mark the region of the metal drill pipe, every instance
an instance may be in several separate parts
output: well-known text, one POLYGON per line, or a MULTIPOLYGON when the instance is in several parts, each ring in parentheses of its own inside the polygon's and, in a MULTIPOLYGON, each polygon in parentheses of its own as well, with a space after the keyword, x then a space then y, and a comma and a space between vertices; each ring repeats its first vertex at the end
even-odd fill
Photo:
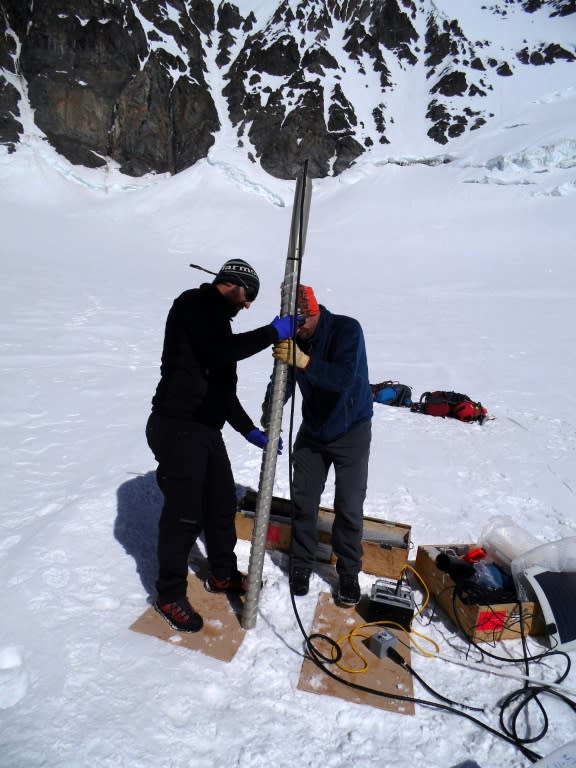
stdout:
MULTIPOLYGON (((272 375, 269 412, 268 441, 263 453, 256 506, 248 573, 248 587, 245 598, 241 622, 243 629, 252 629, 256 624, 259 595, 261 587, 262 576, 275 474, 278 444, 280 439, 282 416, 289 367, 284 363, 275 360, 272 375)), ((282 286, 281 315, 295 314, 301 260, 303 255, 309 214, 311 194, 311 183, 307 175, 307 160, 297 181, 295 193, 289 244, 284 279, 282 286)))

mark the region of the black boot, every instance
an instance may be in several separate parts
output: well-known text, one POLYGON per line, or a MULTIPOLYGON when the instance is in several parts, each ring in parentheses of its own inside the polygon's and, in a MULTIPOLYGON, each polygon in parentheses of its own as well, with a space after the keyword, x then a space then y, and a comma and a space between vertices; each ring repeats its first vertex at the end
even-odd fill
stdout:
POLYGON ((311 572, 311 568, 301 567, 296 566, 291 570, 289 582, 292 593, 296 596, 303 596, 307 594, 309 590, 309 583, 311 572))
POLYGON ((352 574, 340 574, 339 587, 336 599, 339 604, 346 607, 353 607, 360 601, 361 593, 357 576, 352 574))

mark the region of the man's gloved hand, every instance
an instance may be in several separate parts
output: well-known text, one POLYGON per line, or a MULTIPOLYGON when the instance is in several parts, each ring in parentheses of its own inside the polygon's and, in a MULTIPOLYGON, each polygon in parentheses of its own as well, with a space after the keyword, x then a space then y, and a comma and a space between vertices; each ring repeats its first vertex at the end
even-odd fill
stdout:
MULTIPOLYGON (((262 449, 268 444, 269 440, 268 436, 263 432, 255 427, 246 435, 246 439, 252 444, 262 449)), ((283 446, 283 442, 281 436, 279 439, 277 452, 279 456, 282 454, 283 446)))
POLYGON ((288 315, 282 317, 276 316, 271 324, 274 328, 278 336, 278 341, 282 341, 293 337, 296 329, 296 318, 292 315, 288 315))
POLYGON ((301 350, 298 346, 293 343, 292 339, 277 342, 273 347, 273 355, 274 359, 291 365, 296 364, 297 369, 306 369, 310 361, 310 357, 301 350), (294 356, 294 349, 295 351, 295 359, 294 356))

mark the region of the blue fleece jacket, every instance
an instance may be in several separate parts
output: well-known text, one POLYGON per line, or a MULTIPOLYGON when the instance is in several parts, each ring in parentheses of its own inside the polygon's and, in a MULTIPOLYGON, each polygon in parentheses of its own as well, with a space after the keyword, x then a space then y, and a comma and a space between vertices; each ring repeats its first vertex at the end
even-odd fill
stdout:
POLYGON ((365 343, 362 328, 357 320, 343 315, 335 315, 320 304, 320 318, 313 336, 308 340, 297 338, 297 344, 310 358, 310 363, 305 370, 296 369, 296 380, 302 394, 302 429, 321 442, 333 441, 361 422, 371 420, 373 413, 373 398, 370 386, 365 343))

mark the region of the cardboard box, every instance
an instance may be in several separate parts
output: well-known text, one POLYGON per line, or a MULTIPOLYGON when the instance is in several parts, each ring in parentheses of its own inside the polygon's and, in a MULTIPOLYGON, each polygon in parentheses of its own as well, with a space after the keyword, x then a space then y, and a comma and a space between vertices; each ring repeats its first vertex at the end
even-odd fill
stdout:
MULTIPOLYGON (((455 583, 447 573, 440 571, 436 565, 436 558, 439 553, 448 549, 460 556, 473 547, 467 544, 418 546, 415 569, 428 588, 430 595, 449 617, 460 631, 473 640, 483 642, 491 642, 504 639, 521 639, 520 611, 518 603, 466 604, 454 593, 455 583)), ((544 633, 544 624, 538 603, 524 602, 522 606, 522 617, 525 635, 539 635, 544 633)))
MULTIPOLYGON (((363 543, 363 571, 369 574, 397 579, 407 562, 410 545, 411 526, 368 517, 364 517, 363 543)), ((273 496, 271 507, 266 548, 290 552, 291 528, 291 501, 273 496)), ((318 518, 318 541, 317 560, 324 562, 336 562, 331 547, 331 531, 335 513, 331 508, 320 506, 318 518)), ((236 517, 236 529, 239 539, 252 540, 257 494, 249 489, 239 501, 239 507, 236 517)))

